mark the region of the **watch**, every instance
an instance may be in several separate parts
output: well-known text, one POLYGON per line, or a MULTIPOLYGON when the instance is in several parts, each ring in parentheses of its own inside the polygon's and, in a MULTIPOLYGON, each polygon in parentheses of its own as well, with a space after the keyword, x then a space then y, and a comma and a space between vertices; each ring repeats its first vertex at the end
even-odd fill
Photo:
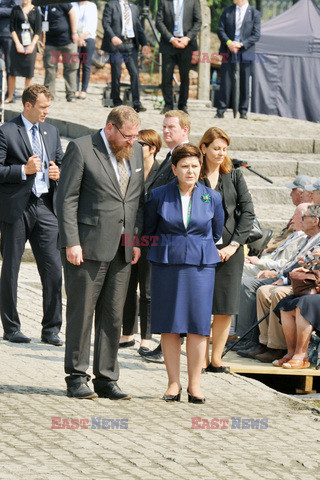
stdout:
POLYGON ((241 244, 235 241, 231 241, 230 244, 232 246, 239 248, 240 245, 241 244))

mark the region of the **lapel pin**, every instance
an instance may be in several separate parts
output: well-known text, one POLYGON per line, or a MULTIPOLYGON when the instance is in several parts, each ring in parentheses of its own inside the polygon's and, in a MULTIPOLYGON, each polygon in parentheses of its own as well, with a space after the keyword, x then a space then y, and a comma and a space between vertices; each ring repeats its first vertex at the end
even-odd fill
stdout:
POLYGON ((43 135, 47 135, 47 131, 42 132, 45 134, 43 135))

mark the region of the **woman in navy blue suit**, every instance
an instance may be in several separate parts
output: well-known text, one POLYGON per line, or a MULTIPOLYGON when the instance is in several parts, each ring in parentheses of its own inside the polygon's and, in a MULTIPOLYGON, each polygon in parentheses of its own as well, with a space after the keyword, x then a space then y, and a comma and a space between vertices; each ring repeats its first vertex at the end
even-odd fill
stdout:
POLYGON ((167 401, 179 401, 181 392, 180 375, 180 334, 187 334, 188 390, 189 402, 204 403, 205 399, 201 391, 200 384, 201 367, 205 356, 206 338, 210 334, 211 302, 214 288, 215 266, 221 260, 215 244, 221 237, 224 221, 224 213, 220 194, 198 182, 202 161, 202 155, 198 147, 188 144, 183 144, 176 148, 171 156, 172 168, 177 180, 167 185, 154 189, 146 204, 145 233, 153 236, 148 257, 152 264, 151 281, 151 333, 161 333, 161 341, 168 377, 168 387, 163 399, 167 401))

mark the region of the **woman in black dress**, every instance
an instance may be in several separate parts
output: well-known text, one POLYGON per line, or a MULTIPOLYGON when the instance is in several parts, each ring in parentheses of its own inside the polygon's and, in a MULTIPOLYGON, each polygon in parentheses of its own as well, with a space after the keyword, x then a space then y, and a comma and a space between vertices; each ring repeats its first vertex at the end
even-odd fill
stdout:
POLYGON ((10 29, 13 41, 11 46, 10 55, 10 65, 8 85, 8 97, 5 103, 12 103, 16 78, 18 76, 25 77, 25 88, 31 85, 32 80, 34 73, 34 68, 37 50, 36 45, 41 33, 41 16, 38 8, 34 7, 30 0, 23 0, 22 6, 15 6, 12 10, 10 21, 10 29))
POLYGON ((221 242, 217 246, 222 262, 216 267, 216 277, 213 301, 212 348, 211 363, 209 363, 209 341, 207 346, 206 365, 206 371, 216 373, 229 371, 229 367, 221 366, 222 353, 228 337, 232 316, 238 313, 240 298, 240 289, 244 260, 243 245, 246 241, 250 233, 254 219, 254 211, 252 199, 241 171, 234 168, 228 154, 228 148, 230 140, 227 134, 219 128, 211 127, 204 134, 200 142, 200 148, 204 156, 202 171, 202 177, 205 185, 221 193, 225 215, 225 222, 221 242))

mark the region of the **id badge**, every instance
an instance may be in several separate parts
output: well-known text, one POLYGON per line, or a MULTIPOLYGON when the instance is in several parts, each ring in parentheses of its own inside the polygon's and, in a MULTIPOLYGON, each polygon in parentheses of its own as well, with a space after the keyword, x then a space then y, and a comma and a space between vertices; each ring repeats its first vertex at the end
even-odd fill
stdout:
POLYGON ((44 32, 48 32, 49 30, 49 22, 47 21, 43 21, 42 24, 42 31, 44 32))
POLYGON ((22 41, 22 45, 25 46, 27 46, 31 44, 31 34, 29 30, 24 30, 21 34, 22 41))
POLYGON ((174 30, 173 33, 175 37, 177 33, 178 33, 179 25, 178 23, 175 23, 174 28, 174 30))
POLYGON ((24 23, 22 23, 21 26, 23 30, 30 30, 30 24, 26 22, 24 23))

